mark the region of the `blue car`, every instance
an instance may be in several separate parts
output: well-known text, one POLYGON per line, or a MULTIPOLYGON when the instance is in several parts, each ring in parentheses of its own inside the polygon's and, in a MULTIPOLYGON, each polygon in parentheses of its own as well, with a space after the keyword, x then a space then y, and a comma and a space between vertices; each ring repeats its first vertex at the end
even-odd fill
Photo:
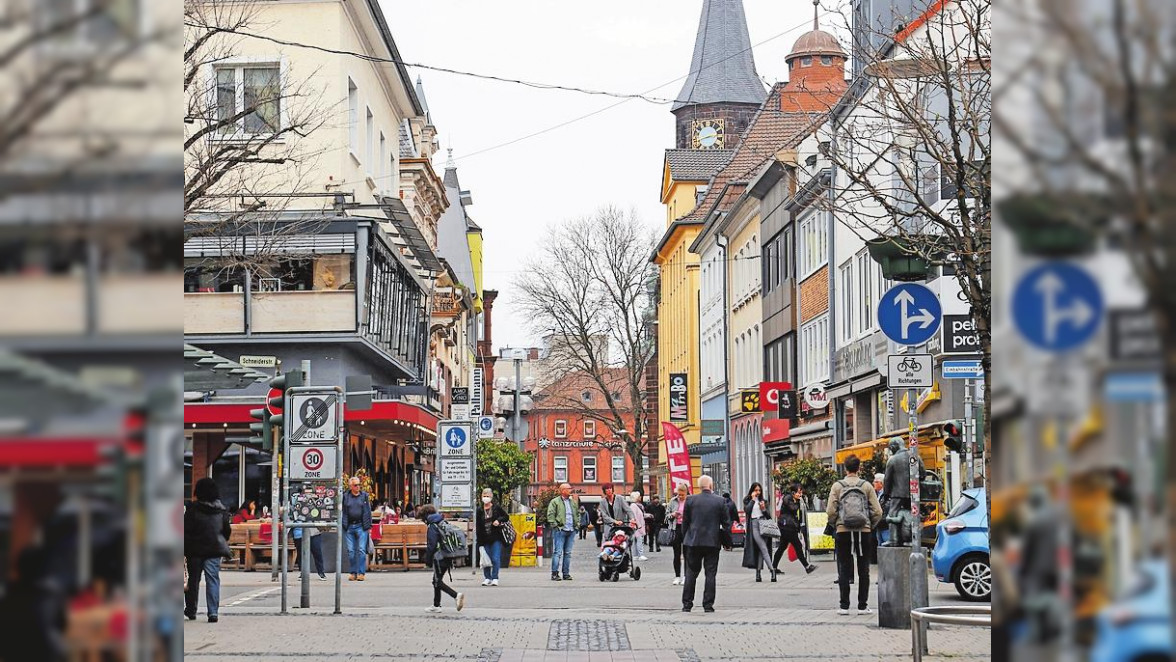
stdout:
POLYGON ((989 522, 984 488, 964 490, 959 500, 946 519, 938 523, 936 540, 931 557, 933 571, 938 581, 953 583, 962 599, 973 601, 987 601, 991 599, 992 583, 989 540, 989 522))
POLYGON ((1100 612, 1096 618, 1095 643, 1089 659, 1093 662, 1154 662, 1173 659, 1174 652, 1169 595, 1169 575, 1166 560, 1156 559, 1145 562, 1137 569, 1136 576, 1120 599, 1100 612))

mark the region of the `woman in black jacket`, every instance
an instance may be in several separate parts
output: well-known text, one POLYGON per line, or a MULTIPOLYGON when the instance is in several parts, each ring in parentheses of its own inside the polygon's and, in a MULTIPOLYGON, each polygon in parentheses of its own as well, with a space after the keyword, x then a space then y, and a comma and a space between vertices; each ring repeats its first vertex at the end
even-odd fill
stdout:
POLYGON ((815 571, 816 566, 810 563, 807 554, 807 516, 803 508, 803 492, 801 487, 797 482, 789 486, 789 492, 784 494, 781 498, 778 513, 778 524, 781 531, 781 537, 778 548, 773 559, 773 568, 780 574, 779 563, 785 550, 790 544, 796 552, 797 559, 808 573, 815 571))
POLYGON ((212 478, 201 478, 194 487, 195 500, 184 511, 184 549, 189 577, 188 588, 185 594, 185 616, 190 620, 195 620, 198 601, 200 578, 202 572, 206 582, 207 621, 215 624, 218 620, 220 583, 219 572, 222 558, 232 555, 227 542, 231 534, 231 514, 219 500, 219 489, 212 478))
POLYGON ((491 488, 486 488, 482 491, 481 502, 481 507, 477 509, 475 517, 476 533, 476 544, 480 547, 484 547, 491 565, 483 568, 484 574, 483 586, 499 586, 499 572, 501 565, 501 554, 510 552, 504 537, 504 527, 509 524, 509 516, 503 508, 494 502, 491 488))
POLYGON ((764 565, 768 565, 772 582, 777 582, 776 572, 771 563, 772 557, 770 540, 761 535, 760 521, 772 519, 772 514, 763 495, 763 490, 760 483, 754 482, 743 502, 743 507, 747 522, 742 566, 746 568, 752 568, 756 570, 756 582, 762 582, 761 570, 764 565))

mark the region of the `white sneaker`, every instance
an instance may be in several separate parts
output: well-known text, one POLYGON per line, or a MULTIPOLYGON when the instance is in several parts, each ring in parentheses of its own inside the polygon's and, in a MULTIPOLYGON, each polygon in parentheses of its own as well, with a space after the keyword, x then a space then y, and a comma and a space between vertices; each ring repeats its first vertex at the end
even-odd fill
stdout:
POLYGON ((434 613, 438 613, 442 611, 441 607, 438 607, 430 606, 425 609, 426 612, 434 613))
POLYGON ((458 593, 456 597, 456 609, 460 612, 464 608, 465 602, 465 593, 458 593))
POLYGON ((490 586, 491 584, 491 580, 489 579, 484 579, 481 584, 481 586, 490 586))
POLYGON ((867 608, 862 609, 858 609, 857 612, 858 615, 868 615, 873 613, 873 610, 867 607, 867 608))
POLYGON ((499 586, 499 580, 497 579, 493 579, 490 581, 490 585, 495 587, 499 586))
POLYGON ((673 581, 673 585, 681 585, 682 583, 682 578, 678 577, 674 577, 676 578, 673 581))
POLYGON ((837 613, 844 616, 849 614, 849 610, 847 609, 839 609, 837 613))
POLYGON ((648 559, 648 557, 644 555, 641 556, 637 558, 637 560, 642 561, 647 561, 648 559))

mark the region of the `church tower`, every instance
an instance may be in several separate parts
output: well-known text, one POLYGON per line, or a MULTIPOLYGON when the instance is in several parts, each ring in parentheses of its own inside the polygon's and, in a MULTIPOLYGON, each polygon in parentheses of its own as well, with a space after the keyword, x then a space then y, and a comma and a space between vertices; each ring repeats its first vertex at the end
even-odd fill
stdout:
POLYGON ((733 149, 767 94, 755 68, 743 0, 703 0, 703 4, 689 74, 672 107, 676 120, 676 147, 680 149, 733 149))

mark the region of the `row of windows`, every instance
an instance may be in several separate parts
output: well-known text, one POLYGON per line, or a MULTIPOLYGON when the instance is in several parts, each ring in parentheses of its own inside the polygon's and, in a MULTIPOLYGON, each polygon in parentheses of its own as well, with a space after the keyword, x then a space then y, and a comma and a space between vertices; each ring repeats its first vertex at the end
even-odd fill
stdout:
POLYGON ((826 380, 829 376, 829 358, 830 352, 829 329, 829 317, 827 313, 802 326, 800 334, 801 368, 801 384, 806 385, 826 380))
MULTIPOLYGON (((564 439, 568 438, 568 421, 563 419, 559 419, 554 422, 554 437, 557 439, 564 439)), ((583 423, 583 435, 585 439, 591 439, 595 437, 597 433, 596 420, 585 420, 583 423)))
POLYGON ((396 172, 396 154, 399 150, 398 138, 394 131, 392 144, 393 152, 389 155, 389 141, 382 130, 376 131, 374 113, 369 106, 364 108, 364 132, 361 143, 360 128, 360 103, 358 87, 353 80, 348 78, 348 112, 349 146, 351 154, 365 169, 369 177, 378 177, 385 191, 392 189, 391 178, 396 172), (375 153, 378 144, 378 161, 375 153), (372 166, 377 165, 378 170, 372 166))
MULTIPOLYGON (((578 482, 587 483, 593 483, 598 482, 598 458, 590 455, 581 456, 580 478, 578 482)), ((569 456, 554 456, 553 461, 553 479, 555 483, 570 482, 569 474, 569 456)), ((621 484, 626 483, 625 466, 625 458, 621 456, 613 456, 611 460, 611 482, 621 484)))
POLYGON ((827 223, 823 215, 814 211, 809 213, 800 220, 798 232, 800 245, 797 257, 797 277, 802 280, 816 271, 827 262, 828 240, 827 223))
POLYGON ((793 277, 792 269, 793 231, 791 225, 773 239, 765 243, 763 247, 762 264, 762 275, 764 293, 772 292, 793 277))
POLYGON ((860 336, 876 328, 876 303, 888 287, 887 281, 882 277, 880 265, 871 259, 867 251, 863 250, 848 260, 839 267, 836 285, 838 292, 838 300, 839 338, 844 342, 851 342, 860 336))

